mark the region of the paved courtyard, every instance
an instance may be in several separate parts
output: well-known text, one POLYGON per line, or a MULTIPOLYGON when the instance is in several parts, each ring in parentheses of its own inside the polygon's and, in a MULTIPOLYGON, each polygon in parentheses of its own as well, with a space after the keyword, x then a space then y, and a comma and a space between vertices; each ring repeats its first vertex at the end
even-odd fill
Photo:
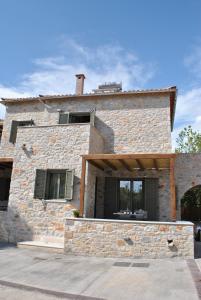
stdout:
POLYGON ((196 300, 200 299, 198 295, 200 282, 201 278, 198 266, 194 260, 187 261, 175 259, 169 260, 145 260, 102 258, 82 257, 43 252, 34 250, 20 249, 0 244, 0 299, 12 300, 19 299, 35 299, 39 300, 54 299, 87 299, 91 300, 96 299, 126 299, 155 300, 159 299, 196 300))

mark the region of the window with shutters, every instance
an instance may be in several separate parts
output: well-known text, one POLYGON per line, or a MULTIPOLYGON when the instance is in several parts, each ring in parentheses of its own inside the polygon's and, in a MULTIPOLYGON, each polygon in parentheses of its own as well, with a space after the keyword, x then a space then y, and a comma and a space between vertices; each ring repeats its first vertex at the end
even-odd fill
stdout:
POLYGON ((64 124, 87 123, 92 123, 90 124, 94 125, 95 114, 95 110, 94 110, 90 112, 80 112, 64 113, 60 113, 59 120, 59 124, 64 124))
POLYGON ((56 199, 64 199, 71 200, 73 195, 73 187, 74 171, 72 170, 63 170, 65 169, 53 170, 54 169, 43 170, 37 169, 36 172, 35 190, 34 194, 34 198, 45 199, 49 200, 56 199))
POLYGON ((34 125, 34 121, 33 120, 21 121, 17 121, 13 120, 11 126, 10 138, 9 141, 14 144, 15 144, 17 136, 17 127, 20 126, 30 126, 34 125))

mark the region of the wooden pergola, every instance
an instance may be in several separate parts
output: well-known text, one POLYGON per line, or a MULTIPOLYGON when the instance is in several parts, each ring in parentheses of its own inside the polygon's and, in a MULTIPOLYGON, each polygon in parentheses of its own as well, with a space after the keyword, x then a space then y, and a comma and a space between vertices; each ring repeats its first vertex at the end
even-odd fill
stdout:
POLYGON ((86 162, 87 162, 99 169, 103 171, 107 168, 109 168, 114 171, 122 170, 122 169, 126 170, 130 172, 134 172, 136 170, 150 170, 154 169, 157 170, 170 169, 170 186, 171 208, 171 217, 172 221, 176 221, 176 201, 175 184, 175 180, 174 167, 176 154, 170 153, 160 154, 154 153, 150 154, 144 153, 142 154, 90 154, 82 156, 82 170, 81 174, 80 195, 80 216, 83 216, 84 208, 85 183, 86 171, 86 162))

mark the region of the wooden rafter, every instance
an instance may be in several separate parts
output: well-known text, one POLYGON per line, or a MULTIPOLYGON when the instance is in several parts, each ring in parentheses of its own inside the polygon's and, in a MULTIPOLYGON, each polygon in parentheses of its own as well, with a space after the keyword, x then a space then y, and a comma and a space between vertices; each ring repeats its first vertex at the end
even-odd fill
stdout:
POLYGON ((118 168, 114 166, 110 161, 106 160, 102 160, 103 163, 107 166, 111 168, 111 169, 116 171, 117 169, 118 168))
POLYGON ((87 161, 92 165, 103 171, 105 171, 103 170, 105 169, 96 162, 91 160, 87 161))
POLYGON ((0 157, 0 163, 6 163, 4 162, 12 163, 13 161, 13 159, 8 157, 0 157))
POLYGON ((135 159, 136 162, 138 166, 141 170, 144 170, 144 167, 142 163, 139 159, 135 159))
POLYGON ((150 153, 152 154, 144 153, 139 154, 139 153, 137 154, 93 154, 83 155, 84 158, 88 160, 99 160, 106 159, 110 160, 129 159, 134 159, 132 160, 139 159, 168 159, 173 158, 177 155, 173 153, 162 153, 164 154, 158 153, 150 153))
POLYGON ((132 172, 132 170, 128 164, 122 159, 117 160, 122 164, 122 166, 128 170, 128 171, 132 172))
POLYGON ((158 164, 156 159, 153 159, 153 164, 155 169, 158 170, 159 168, 158 169, 158 164))

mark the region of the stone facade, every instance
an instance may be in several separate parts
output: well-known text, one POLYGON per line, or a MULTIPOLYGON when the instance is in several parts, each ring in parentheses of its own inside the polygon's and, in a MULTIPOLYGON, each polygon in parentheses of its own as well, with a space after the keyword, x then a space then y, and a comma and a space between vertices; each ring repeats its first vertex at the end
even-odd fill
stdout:
POLYGON ((1 149, 0 156, 13 157, 15 148, 9 141, 11 125, 12 120, 28 120, 33 119, 36 126, 53 125, 58 124, 59 118, 59 110, 66 112, 88 112, 96 108, 95 126, 104 139, 104 153, 162 153, 171 152, 171 137, 170 114, 170 105, 169 96, 158 96, 147 95, 145 96, 133 95, 125 96, 115 98, 111 96, 106 96, 101 99, 94 97, 94 99, 74 100, 52 100, 46 106, 42 103, 38 101, 27 103, 10 104, 7 108, 6 117, 4 123, 1 145, 1 149))
MULTIPOLYGON (((18 102, 7 105, 0 150, 0 157, 13 157, 13 168, 11 182, 8 212, 0 212, 1 239, 12 241, 16 241, 32 239, 42 239, 58 241, 64 239, 64 219, 72 214, 72 209, 79 208, 79 196, 81 169, 81 155, 91 153, 123 153, 158 152, 165 153, 171 151, 170 105, 169 96, 148 95, 122 95, 121 97, 105 96, 101 98, 81 99, 53 99, 45 104, 41 101, 18 102), (75 169, 75 174, 73 200, 69 203, 65 201, 47 201, 45 208, 41 200, 33 198, 36 169, 43 169, 66 168, 75 169), (59 119, 59 110, 66 112, 88 112, 96 109, 95 125, 81 124, 58 125, 59 119), (15 145, 9 142, 10 133, 12 120, 24 121, 33 119, 35 126, 18 128, 17 139, 15 145), (26 151, 22 149, 22 144, 26 144, 26 151)), ((98 195, 103 207, 104 179, 105 174, 92 166, 88 166, 86 176, 85 215, 90 217, 94 216, 95 182, 97 177, 101 183, 98 187, 98 195)), ((161 200, 160 215, 168 219, 169 203, 161 200)), ((161 193, 161 197, 168 193, 165 188, 165 193, 161 193)), ((165 181, 165 177, 160 180, 165 181)), ((165 183, 166 187, 169 180, 165 183)))
MULTIPOLYGON (((7 212, 0 212, 0 240, 15 242, 26 240, 39 240, 64 243, 66 253, 93 255, 125 257, 140 257, 147 258, 180 257, 193 258, 193 227, 191 223, 171 223, 104 220, 98 219, 72 219, 72 210, 79 207, 80 182, 82 163, 81 155, 92 153, 171 153, 170 96, 150 94, 144 95, 124 95, 117 97, 106 95, 100 98, 95 96, 90 99, 81 99, 77 97, 73 99, 53 99, 45 104, 41 100, 11 104, 7 105, 7 111, 3 129, 0 152, 0 157, 8 157, 13 158, 13 166, 10 191, 9 203, 7 212), (60 200, 47 200, 43 202, 38 199, 34 199, 34 190, 36 169, 71 169, 75 171, 72 201, 60 200), (68 112, 88 112, 96 109, 95 126, 88 124, 69 124, 59 125, 59 111, 68 112), (33 119, 35 125, 31 127, 19 127, 15 145, 9 142, 10 133, 12 120, 25 121, 33 119), (174 242, 173 248, 168 246, 167 239, 172 237, 174 242)), ((125 170, 113 171, 107 168, 104 172, 87 163, 84 215, 89 218, 104 218, 104 201, 105 177, 138 178, 159 178, 159 189, 158 220, 165 221, 170 221, 170 201, 169 170, 136 170, 131 173, 125 170), (95 206, 95 190, 96 186, 96 202, 95 206)), ((175 174, 177 188, 178 212, 178 220, 180 217, 179 202, 184 193, 191 187, 201 183, 201 155, 178 155, 176 159, 175 174)))
POLYGON ((89 154, 89 145, 96 151, 97 145, 93 147, 92 144, 97 139, 101 139, 97 130, 91 128, 90 124, 74 124, 68 125, 25 127, 18 128, 18 134, 15 149, 14 159, 10 192, 8 212, 1 213, 6 215, 7 225, 5 225, 5 215, 3 220, 4 226, 4 237, 1 239, 12 241, 30 240, 34 239, 52 241, 63 241, 65 217, 71 216, 73 208, 79 209, 79 185, 81 173, 81 158, 80 153, 85 154, 89 154), (40 199, 34 199, 34 187, 35 183, 36 169, 59 169, 57 168, 69 169, 73 169, 75 173, 74 180, 73 200, 69 203, 64 200, 53 200, 47 201, 45 207, 40 199), (26 150, 22 150, 22 145, 26 145, 26 150))
POLYGON ((182 257, 186 259, 194 257, 193 224, 189 222, 178 222, 174 223, 162 222, 123 221, 87 219, 73 219, 69 218, 66 220, 65 235, 65 252, 69 254, 110 257, 122 257, 145 258, 165 258, 182 257), (173 240, 173 245, 168 244, 168 240, 173 240))

